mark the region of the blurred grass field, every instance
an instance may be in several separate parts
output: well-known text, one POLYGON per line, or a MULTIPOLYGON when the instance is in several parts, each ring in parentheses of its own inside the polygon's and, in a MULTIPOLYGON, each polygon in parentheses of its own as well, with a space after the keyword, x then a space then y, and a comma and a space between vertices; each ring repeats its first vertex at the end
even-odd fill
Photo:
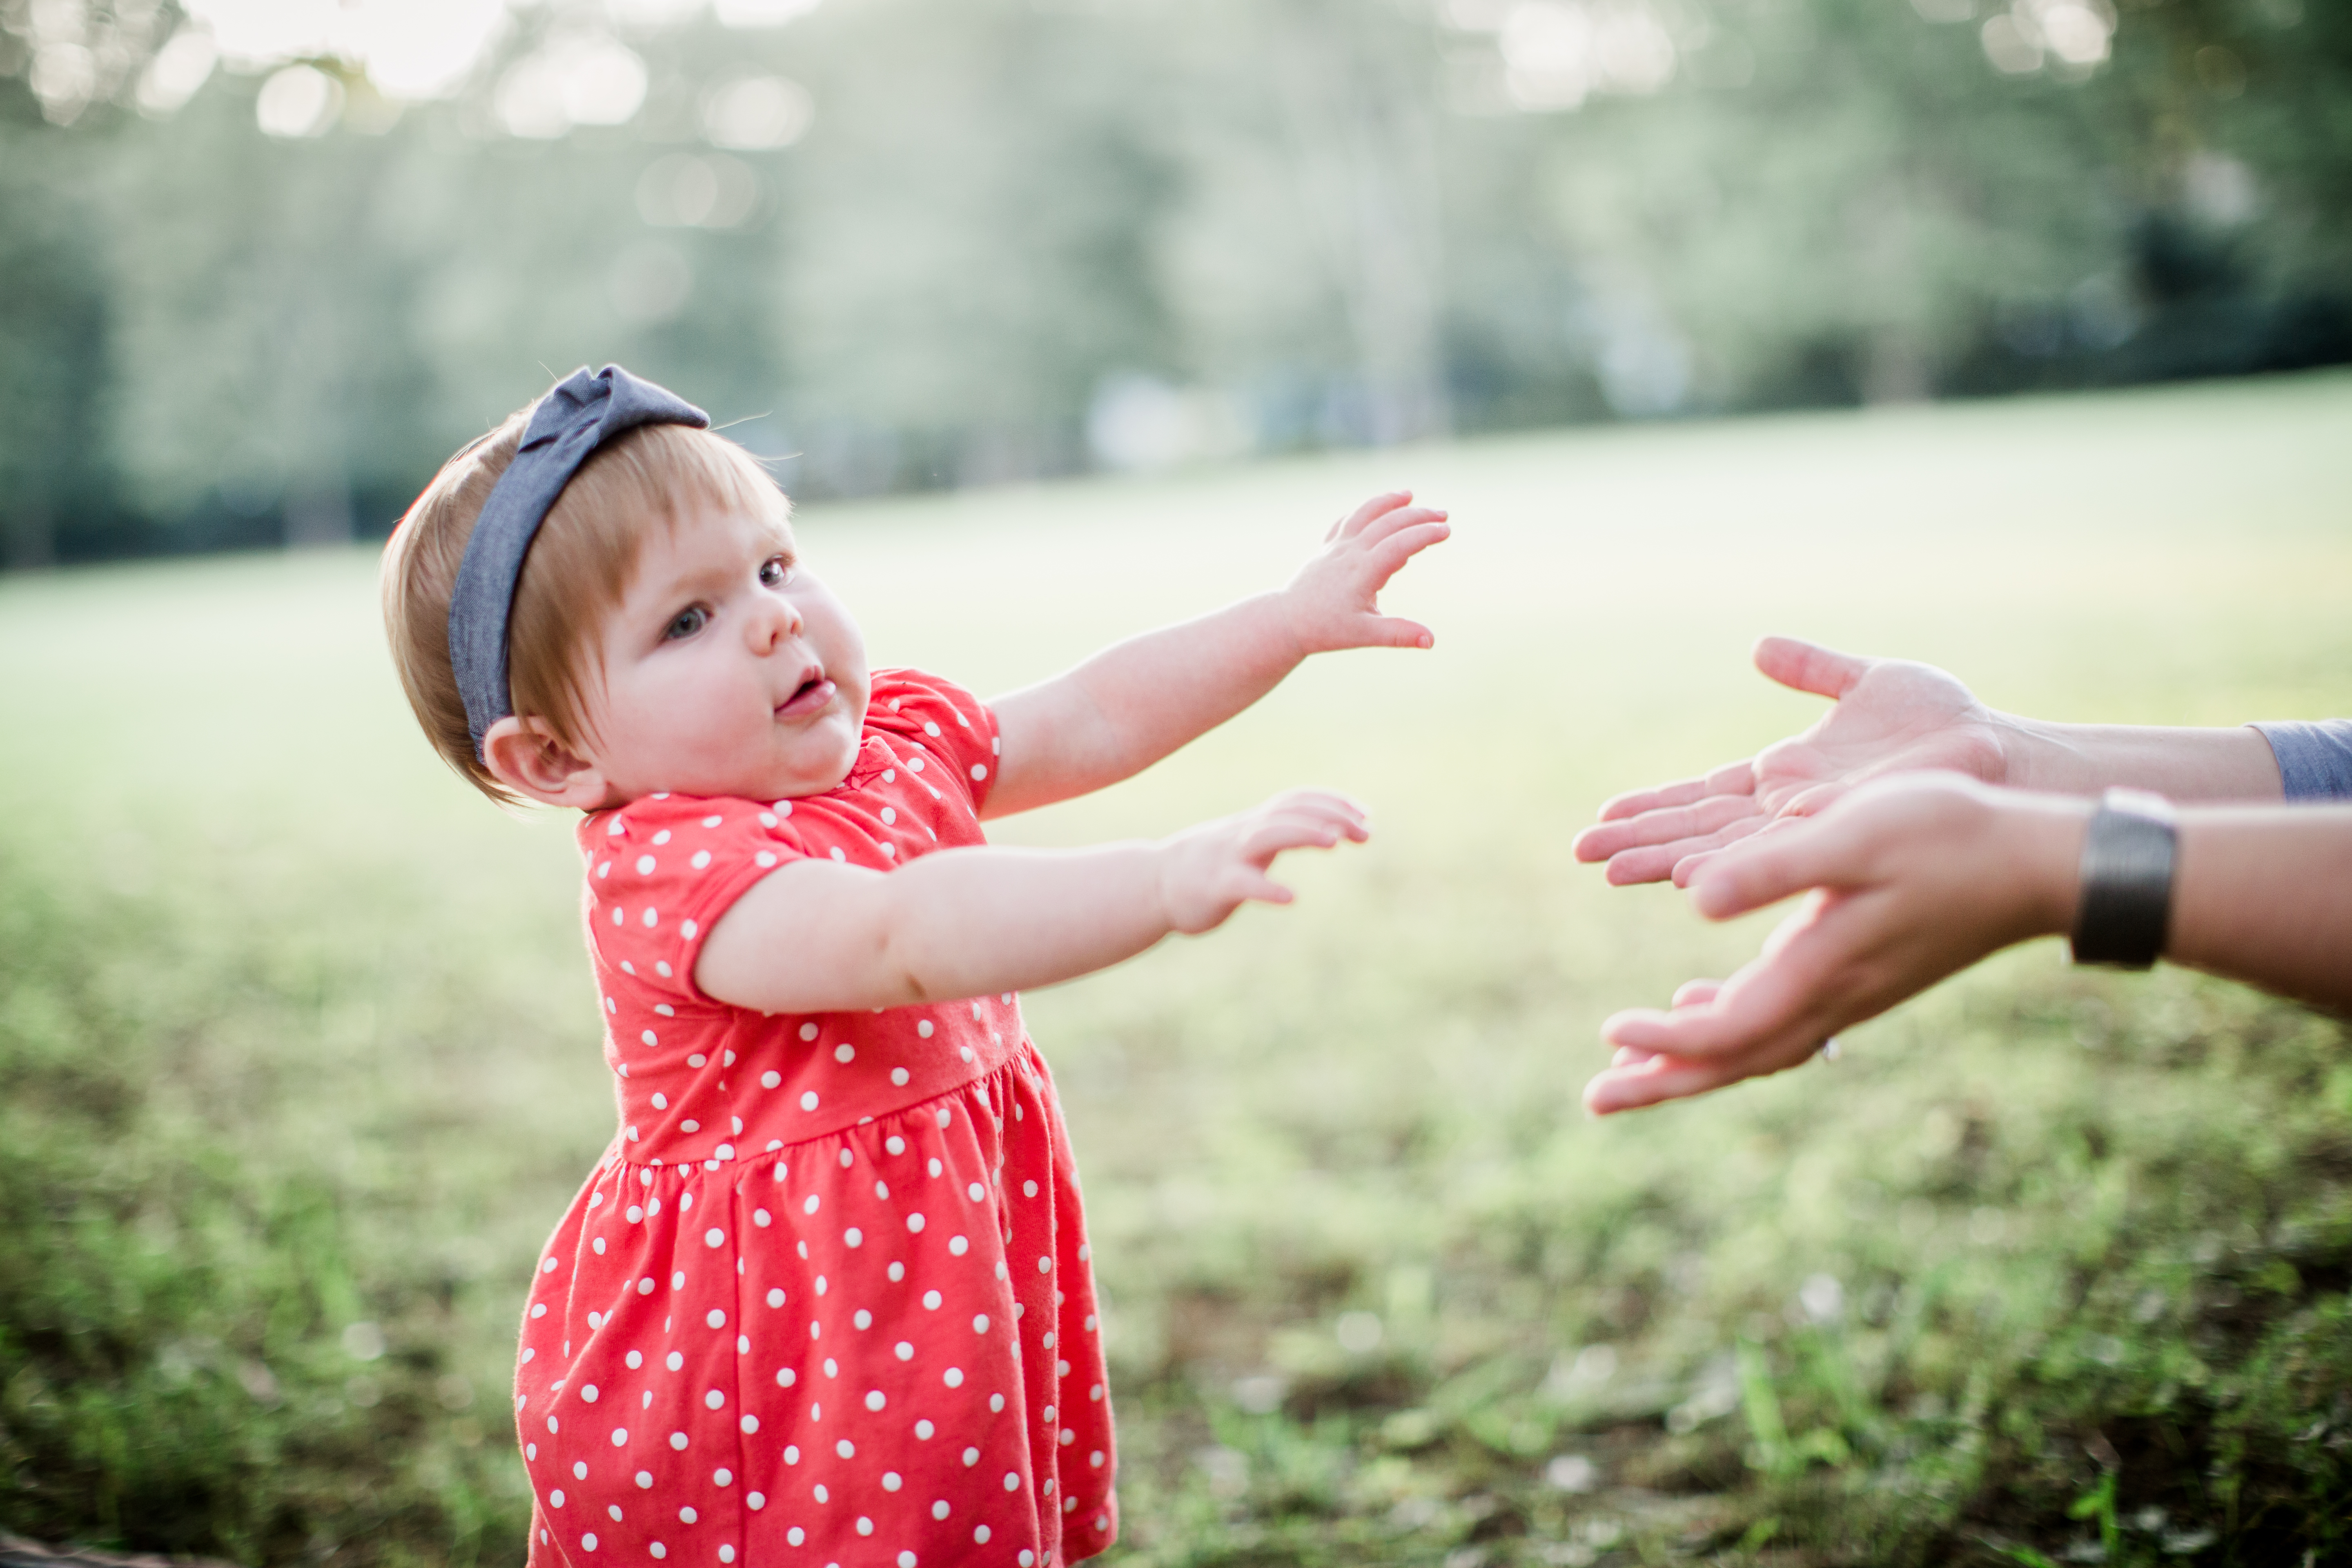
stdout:
MULTIPOLYGON (((1847 1037, 1844 1058, 1698 1103, 1595 1125, 1576 1106, 1604 1015, 1740 963, 1766 926, 1705 927, 1669 889, 1608 890, 1566 846, 1606 795, 1744 754, 1819 710, 1745 669, 1747 646, 1766 630, 1944 664, 1995 705, 2053 718, 2194 723, 2352 712, 2352 379, 2336 376, 2102 397, 1614 430, 1341 456, 1145 483, 1083 483, 809 510, 802 543, 861 618, 877 661, 923 664, 988 693, 1053 672, 1106 640, 1281 582, 1332 516, 1391 483, 1454 510, 1457 538, 1409 569, 1388 602, 1436 627, 1436 651, 1327 658, 1180 758, 1098 797, 999 825, 999 839, 1053 844, 1158 832, 1307 781, 1354 792, 1377 814, 1370 848, 1289 867, 1302 900, 1028 1001, 1079 1149, 1113 1340, 1130 1563, 2344 1562, 2352 1542, 2352 1055, 2344 1026, 2217 982, 2072 973, 2055 943, 2018 952, 1847 1037)), ((0 1525, 31 1534, 289 1563, 519 1563, 527 1506, 504 1395, 530 1257, 612 1130, 563 824, 498 812, 439 769, 404 711, 383 655, 365 552, 165 562, 0 582, 0 1525)))

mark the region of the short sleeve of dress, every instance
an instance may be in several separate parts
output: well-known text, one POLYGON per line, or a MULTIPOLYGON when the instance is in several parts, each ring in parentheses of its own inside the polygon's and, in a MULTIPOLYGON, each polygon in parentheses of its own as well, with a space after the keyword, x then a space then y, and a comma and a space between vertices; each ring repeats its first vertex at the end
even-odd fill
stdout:
POLYGON ((970 691, 944 679, 911 668, 888 668, 875 671, 866 722, 871 729, 925 748, 949 768, 963 785, 976 816, 993 784, 998 755, 998 734, 993 712, 970 691))
POLYGON ((702 944, 718 921, 743 893, 782 864, 806 853, 790 816, 792 802, 763 803, 668 795, 646 797, 583 822, 579 838, 590 854, 586 917, 591 943, 610 976, 630 978, 667 1000, 711 1005, 692 979, 702 944))

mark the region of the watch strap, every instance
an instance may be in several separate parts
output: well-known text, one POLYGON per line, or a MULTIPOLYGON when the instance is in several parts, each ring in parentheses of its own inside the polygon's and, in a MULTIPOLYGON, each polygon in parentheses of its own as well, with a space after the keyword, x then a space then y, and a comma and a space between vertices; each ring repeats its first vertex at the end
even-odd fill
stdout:
POLYGON ((2166 945, 2177 852, 2177 837, 2170 805, 2160 796, 2137 790, 2109 789, 2091 818, 2082 850, 2077 912, 2071 938, 2074 962, 2142 970, 2151 967, 2166 945))

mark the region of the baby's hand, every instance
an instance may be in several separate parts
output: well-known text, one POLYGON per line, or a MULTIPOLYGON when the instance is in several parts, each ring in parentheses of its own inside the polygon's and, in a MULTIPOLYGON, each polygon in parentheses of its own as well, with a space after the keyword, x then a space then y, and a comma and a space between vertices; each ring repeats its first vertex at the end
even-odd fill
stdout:
POLYGON ((1410 558, 1451 534, 1445 511, 1412 506, 1411 491, 1396 491, 1372 498, 1330 527, 1322 550, 1298 571, 1284 592, 1302 655, 1363 647, 1430 647, 1434 640, 1427 628, 1409 619, 1381 616, 1376 600, 1380 592, 1410 558))
POLYGON ((1290 902, 1294 894, 1266 875, 1273 860, 1283 851, 1310 847, 1332 848, 1343 838, 1361 842, 1370 837, 1365 812, 1354 803, 1329 792, 1302 789, 1286 792, 1251 810, 1194 826, 1160 842, 1160 892, 1170 927, 1187 935, 1209 931, 1223 923, 1243 901, 1290 902))

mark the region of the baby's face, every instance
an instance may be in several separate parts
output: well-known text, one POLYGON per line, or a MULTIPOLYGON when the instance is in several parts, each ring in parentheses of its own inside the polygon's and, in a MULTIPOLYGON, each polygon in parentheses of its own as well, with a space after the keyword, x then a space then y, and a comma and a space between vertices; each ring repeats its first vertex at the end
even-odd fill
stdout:
POLYGON ((845 780, 858 749, 870 686, 862 637, 845 607, 798 563, 791 544, 757 520, 702 510, 647 537, 625 600, 597 634, 601 669, 588 694, 585 750, 610 785, 607 805, 659 792, 771 799, 821 794, 845 780))

